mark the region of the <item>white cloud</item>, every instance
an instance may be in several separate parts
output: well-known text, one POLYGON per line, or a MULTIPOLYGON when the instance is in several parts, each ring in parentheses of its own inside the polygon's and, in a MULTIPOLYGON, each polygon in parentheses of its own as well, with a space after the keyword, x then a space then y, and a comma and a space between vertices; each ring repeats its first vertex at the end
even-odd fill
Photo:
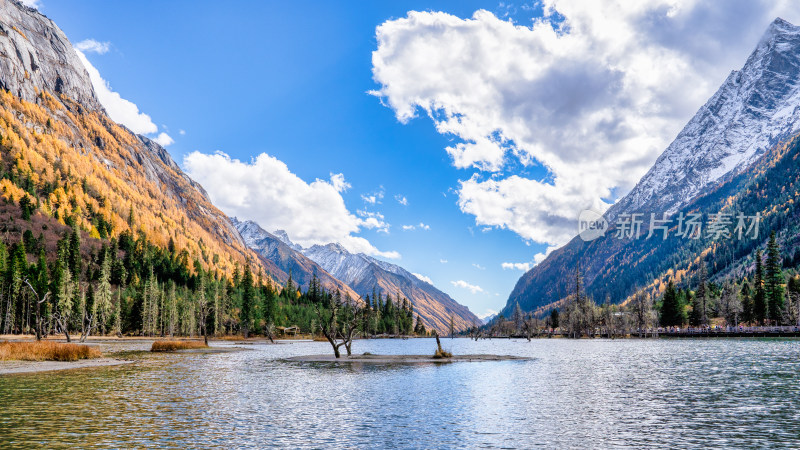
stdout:
POLYGON ((780 15, 797 24, 800 12, 791 1, 698 2, 694 0, 617 1, 543 0, 545 17, 523 27, 482 10, 466 19, 439 12, 409 12, 407 17, 386 21, 376 29, 377 49, 372 55, 373 75, 380 88, 372 92, 394 111, 398 120, 404 124, 422 112, 432 120, 439 132, 457 139, 446 149, 455 167, 496 173, 496 178, 478 174, 462 181, 458 192, 461 211, 475 216, 476 224, 510 229, 526 239, 558 246, 576 234, 576 215, 585 208, 604 208, 603 199, 628 192, 693 114, 710 97, 732 69, 740 67, 771 20, 780 15), (549 173, 544 179, 531 179, 499 173, 510 162, 542 165, 549 173))
POLYGON ((471 265, 479 270, 485 270, 486 268, 477 263, 474 263, 471 265))
POLYGON ((526 272, 532 268, 531 263, 527 262, 523 263, 516 263, 504 262, 500 265, 504 270, 508 269, 519 270, 526 272))
POLYGON ((184 135, 186 134, 185 130, 181 129, 180 128, 179 133, 180 135, 184 135))
POLYGON ((402 227, 403 231, 411 231, 417 229, 423 230, 425 231, 430 230, 430 226, 422 222, 421 222, 417 225, 403 225, 402 227))
POLYGON ((119 93, 112 91, 110 86, 100 75, 99 71, 89 62, 84 53, 76 49, 76 53, 86 69, 88 73, 98 99, 112 120, 125 126, 135 133, 140 134, 150 134, 155 133, 159 130, 148 115, 139 111, 137 105, 121 97, 119 93))
POLYGON ((165 132, 161 132, 157 137, 153 139, 154 141, 163 147, 166 147, 174 143, 174 140, 165 132))
POLYGON ((440 259, 440 263, 443 264, 449 263, 448 262, 448 260, 444 259, 440 259))
POLYGON ((451 281, 451 284, 456 287, 463 288, 469 290, 473 294, 485 292, 481 287, 477 285, 473 285, 463 280, 459 280, 457 281, 451 281))
MULTIPOLYGON (((387 222, 386 224, 383 214, 376 212, 371 212, 364 210, 358 210, 357 213, 362 219, 362 226, 370 229, 374 229, 378 232, 380 232, 388 234, 390 226, 387 222)), ((333 179, 331 180, 336 188, 335 183, 333 179)))
POLYGON ((92 39, 86 39, 75 44, 74 47, 78 50, 85 53, 92 53, 103 54, 107 53, 110 49, 110 42, 100 42, 96 40, 92 39))
POLYGON ((544 260, 550 253, 558 248, 557 246, 550 246, 546 248, 545 252, 535 254, 532 262, 524 262, 520 263, 504 262, 500 264, 503 270, 509 269, 516 270, 520 270, 526 272, 544 260))
POLYGON ((367 204, 372 205, 381 204, 384 197, 384 191, 382 186, 378 191, 368 194, 362 194, 361 197, 363 201, 367 204))
POLYGON ((337 192, 344 192, 351 187, 352 187, 350 183, 346 182, 344 175, 340 173, 336 174, 330 173, 330 177, 332 185, 333 185, 337 192))
POLYGON ((432 280, 428 277, 417 273, 413 273, 412 271, 412 275, 413 275, 419 279, 429 284, 433 285, 433 284, 432 280))
POLYGON ((398 195, 395 196, 396 201, 400 204, 404 206, 406 206, 408 205, 408 201, 406 197, 398 194, 398 195))
POLYGON ((36 9, 39 9, 42 5, 40 1, 41 0, 21 0, 22 4, 29 7, 36 9))
POLYGON ((267 154, 261 154, 249 163, 233 159, 221 152, 206 154, 195 151, 184 158, 184 165, 188 174, 204 186, 214 204, 227 214, 256 221, 263 228, 269 230, 284 229, 290 235, 293 241, 305 247, 316 244, 339 242, 350 251, 394 259, 401 257, 396 251, 380 251, 364 238, 353 235, 363 228, 379 228, 388 227, 379 213, 365 213, 362 217, 352 214, 346 207, 340 192, 344 179, 336 174, 328 181, 320 179, 307 183, 289 170, 283 162, 267 154))

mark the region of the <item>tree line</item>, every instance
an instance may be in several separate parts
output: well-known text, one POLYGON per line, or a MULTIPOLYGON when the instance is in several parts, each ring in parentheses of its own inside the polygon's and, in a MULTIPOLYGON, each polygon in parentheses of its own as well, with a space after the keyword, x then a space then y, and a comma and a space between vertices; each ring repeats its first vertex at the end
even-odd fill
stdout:
MULTIPOLYGON (((241 268, 237 264, 230 279, 217 271, 205 270, 198 260, 190 258, 188 251, 178 249, 171 239, 165 249, 151 243, 142 232, 136 236, 127 230, 86 252, 79 227, 75 223, 57 242, 56 254, 48 258, 42 236, 36 237, 28 230, 18 242, 8 244, 0 238, 0 332, 7 334, 29 333, 44 336, 62 334, 69 340, 78 335, 82 341, 92 334, 152 336, 264 335, 272 337, 277 327, 297 326, 302 333, 317 334, 323 332, 319 308, 331 310, 331 299, 341 298, 341 293, 324 289, 315 274, 305 292, 292 280, 291 273, 285 285, 278 285, 268 274, 252 272, 249 264, 241 268)), ((413 306, 407 299, 374 291, 362 301, 348 298, 339 301, 357 306, 361 318, 355 331, 362 336, 381 334, 403 335, 428 334, 418 315, 414 321, 413 306)))
MULTIPOLYGON (((782 256, 773 231, 766 247, 766 255, 757 249, 752 273, 739 279, 728 278, 718 282, 709 281, 705 260, 701 258, 692 284, 693 290, 689 286, 679 287, 670 279, 661 297, 655 297, 640 290, 623 304, 612 304, 608 295, 600 306, 589 296, 584 293, 580 266, 575 269, 573 293, 557 308, 552 309, 547 317, 537 317, 523 312, 518 303, 509 317, 499 316, 483 332, 490 336, 526 336, 550 335, 557 331, 566 337, 618 337, 632 335, 643 336, 657 332, 657 328, 666 329, 690 326, 695 328, 781 325, 800 326, 800 278, 785 274, 786 260, 782 256)), ((473 337, 479 337, 482 331, 477 326, 470 330, 473 337)))

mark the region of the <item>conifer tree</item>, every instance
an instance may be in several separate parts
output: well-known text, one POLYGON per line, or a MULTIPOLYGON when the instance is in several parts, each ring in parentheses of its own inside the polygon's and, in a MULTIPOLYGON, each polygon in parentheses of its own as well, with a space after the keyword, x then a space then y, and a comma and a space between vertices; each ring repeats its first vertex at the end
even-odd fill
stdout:
POLYGON ((765 321, 768 316, 768 312, 764 284, 764 279, 762 254, 759 249, 756 253, 754 287, 755 292, 754 296, 753 317, 756 323, 760 325, 764 325, 765 321))
POLYGON ((776 236, 774 230, 770 236, 767 251, 767 258, 765 270, 764 287, 766 298, 769 320, 776 324, 780 324, 784 308, 784 291, 783 286, 784 280, 782 272, 782 261, 779 248, 776 242, 776 236))
POLYGON ((662 302, 660 321, 660 325, 663 327, 682 326, 686 320, 685 312, 683 306, 675 289, 673 281, 670 280, 664 294, 662 302))
POLYGON ((253 318, 253 312, 256 301, 256 293, 253 284, 253 277, 248 264, 245 268, 244 275, 242 281, 242 306, 240 312, 240 324, 244 338, 247 338, 251 330, 251 326, 253 318))
POLYGON ((752 295, 750 285, 747 279, 745 278, 742 283, 740 291, 740 295, 742 302, 742 321, 747 324, 753 323, 754 319, 754 307, 752 295))

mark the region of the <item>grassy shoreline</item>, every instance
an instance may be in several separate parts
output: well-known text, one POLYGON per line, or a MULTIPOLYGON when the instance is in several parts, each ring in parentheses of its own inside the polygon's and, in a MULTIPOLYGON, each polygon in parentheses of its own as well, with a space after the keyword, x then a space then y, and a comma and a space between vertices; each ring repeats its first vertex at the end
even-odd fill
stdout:
POLYGON ((99 358, 103 355, 98 349, 87 345, 71 343, 65 343, 50 341, 39 341, 27 342, 23 341, 21 342, 0 342, 0 361, 75 361, 85 359, 94 359, 99 358))

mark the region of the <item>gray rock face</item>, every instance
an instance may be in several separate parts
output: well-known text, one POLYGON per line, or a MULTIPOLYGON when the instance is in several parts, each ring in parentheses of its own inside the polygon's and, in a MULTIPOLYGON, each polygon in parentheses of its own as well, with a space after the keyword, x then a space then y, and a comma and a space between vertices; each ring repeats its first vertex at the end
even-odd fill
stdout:
POLYGON ((732 72, 720 88, 695 115, 631 192, 613 206, 606 215, 612 223, 619 214, 635 212, 673 212, 690 201, 704 190, 739 173, 776 144, 800 130, 800 28, 778 17, 769 27, 741 70, 732 72))
POLYGON ((90 110, 97 111, 104 111, 94 92, 89 76, 66 36, 52 21, 34 9, 25 6, 15 0, 0 0, 0 87, 29 102, 36 102, 37 91, 46 91, 56 95, 63 94, 90 110))
MULTIPOLYGON (((0 87, 25 101, 38 103, 38 92, 47 92, 58 98, 62 95, 79 104, 78 113, 97 113, 111 135, 116 135, 111 128, 112 121, 106 117, 105 109, 99 102, 88 74, 72 45, 55 23, 36 10, 25 6, 15 0, 0 0, 0 87)), ((114 168, 124 173, 128 170, 135 170, 144 174, 148 181, 155 183, 164 196, 177 200, 189 219, 195 221, 226 244, 232 245, 243 253, 247 253, 243 239, 224 214, 213 206, 202 186, 187 176, 172 159, 166 149, 144 136, 137 136, 139 142, 131 145, 117 141, 128 151, 119 155, 124 161, 114 168)), ((80 125, 62 117, 64 124, 72 129, 72 136, 66 142, 78 151, 92 152, 97 160, 108 167, 112 165, 107 142, 101 136, 85 136, 80 125)))

